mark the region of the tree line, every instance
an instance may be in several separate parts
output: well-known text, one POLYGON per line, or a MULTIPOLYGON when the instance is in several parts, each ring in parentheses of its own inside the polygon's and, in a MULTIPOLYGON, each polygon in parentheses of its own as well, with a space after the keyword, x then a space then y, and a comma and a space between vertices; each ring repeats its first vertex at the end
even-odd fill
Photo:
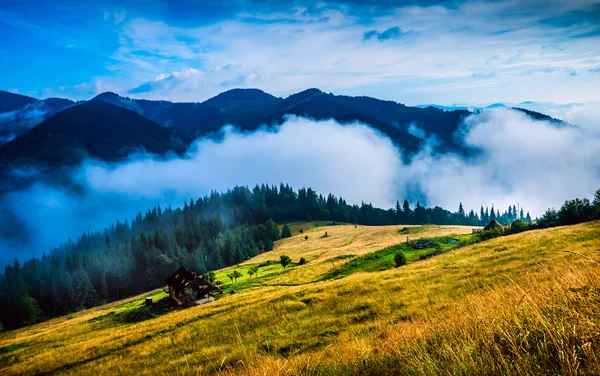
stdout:
POLYGON ((240 263, 260 253, 271 250, 275 241, 292 235, 288 225, 280 231, 277 223, 320 220, 368 225, 383 225, 400 224, 481 225, 494 218, 502 222, 519 218, 530 220, 529 215, 510 207, 503 213, 493 208, 466 214, 461 203, 456 213, 438 207, 427 208, 417 203, 413 210, 406 199, 403 204, 387 210, 373 207, 369 202, 351 206, 341 197, 319 195, 312 188, 302 188, 296 191, 288 185, 274 186, 236 187, 223 193, 213 192, 196 200, 191 200, 179 208, 157 206, 144 213, 139 212, 132 220, 118 220, 103 231, 89 232, 52 249, 38 258, 33 258, 21 264, 17 259, 0 276, 0 321, 6 330, 16 328, 43 320, 138 294, 163 285, 165 278, 181 265, 201 273, 240 263))

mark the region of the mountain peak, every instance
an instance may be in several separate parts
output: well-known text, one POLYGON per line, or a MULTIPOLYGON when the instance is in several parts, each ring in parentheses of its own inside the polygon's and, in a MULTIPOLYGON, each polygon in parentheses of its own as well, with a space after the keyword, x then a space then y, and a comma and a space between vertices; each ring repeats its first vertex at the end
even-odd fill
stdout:
POLYGON ((203 102, 203 104, 221 108, 226 108, 234 106, 238 104, 271 101, 278 98, 259 89, 251 88, 236 88, 224 92, 203 102))
POLYGON ((6 91, 0 90, 0 113, 5 112, 13 111, 23 107, 28 104, 38 101, 36 98, 29 97, 27 96, 6 91))
POLYGON ((108 91, 109 92, 104 92, 96 96, 91 100, 105 100, 116 99, 121 98, 119 97, 121 96, 116 93, 108 91))
POLYGON ((320 89, 314 88, 310 88, 305 90, 291 95, 284 99, 281 105, 282 108, 286 108, 292 106, 310 99, 316 96, 325 95, 320 89))
POLYGON ((77 164, 87 157, 109 161, 120 160, 138 149, 154 154, 163 154, 171 151, 182 152, 185 148, 173 131, 137 113, 102 100, 92 100, 68 108, 51 117, 32 129, 0 147, 0 160, 20 161, 56 165, 68 165, 77 164))

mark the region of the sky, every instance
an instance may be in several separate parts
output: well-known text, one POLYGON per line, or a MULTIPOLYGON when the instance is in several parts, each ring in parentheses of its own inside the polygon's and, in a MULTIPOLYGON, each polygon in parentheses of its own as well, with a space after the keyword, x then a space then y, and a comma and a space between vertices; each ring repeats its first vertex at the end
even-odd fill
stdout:
POLYGON ((477 105, 504 102, 516 103, 527 101, 558 104, 591 102, 600 98, 600 0, 416 1, 373 1, 339 0, 319 2, 230 0, 212 1, 72 1, 1 0, 0 9, 0 89, 41 98, 52 97, 87 99, 105 91, 112 91, 130 97, 179 101, 202 101, 228 89, 239 87, 256 87, 277 96, 284 96, 312 87, 339 94, 372 96, 408 104, 477 105))

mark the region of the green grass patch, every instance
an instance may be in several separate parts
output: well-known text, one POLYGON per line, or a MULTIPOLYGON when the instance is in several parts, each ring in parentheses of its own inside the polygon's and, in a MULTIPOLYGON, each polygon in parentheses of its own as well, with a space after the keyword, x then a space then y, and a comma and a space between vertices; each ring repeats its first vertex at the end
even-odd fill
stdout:
POLYGON ((0 355, 7 354, 28 346, 28 342, 20 342, 22 343, 17 343, 12 345, 1 347, 0 348, 0 355))
POLYGON ((356 255, 341 255, 334 257, 327 260, 328 261, 335 261, 349 259, 356 257, 356 255))
MULTIPOLYGON (((270 279, 285 272, 284 268, 279 261, 272 261, 270 260, 260 264, 249 264, 230 267, 222 270, 216 273, 216 280, 222 282, 221 285, 226 295, 234 291, 239 292, 245 289, 262 286, 270 279), (243 275, 234 282, 233 283, 227 275, 232 273, 235 269, 243 275), (249 276, 248 272, 252 267, 258 265, 259 267, 258 275, 249 276)), ((286 270, 297 266, 296 262, 287 266, 286 270)), ((215 299, 219 299, 222 295, 215 295, 215 299)))
POLYGON ((158 301, 168 296, 162 289, 158 289, 149 293, 143 298, 130 301, 123 303, 113 307, 114 310, 121 311, 129 310, 137 308, 141 306, 145 306, 145 297, 152 297, 154 301, 158 301))
POLYGON ((170 302, 170 298, 162 291, 147 295, 153 297, 153 304, 149 306, 146 305, 144 300, 137 300, 120 305, 113 310, 103 315, 97 316, 86 321, 86 322, 91 324, 101 322, 105 322, 109 320, 116 323, 133 323, 152 319, 165 314, 171 312, 172 308, 170 302), (155 299, 156 297, 160 297, 160 299, 155 299))
POLYGON ((313 223, 313 227, 318 228, 316 227, 320 227, 331 226, 332 222, 333 221, 318 221, 313 223))
POLYGON ((441 226, 435 225, 421 225, 423 226, 418 226, 404 227, 399 230, 398 229, 398 233, 407 235, 410 234, 416 234, 424 232, 430 230, 434 228, 438 228, 441 226))
POLYGON ((125 323, 134 323, 143 321, 155 318, 165 314, 171 312, 172 309, 170 304, 169 297, 165 297, 155 302, 149 306, 144 305, 137 308, 120 313, 112 316, 113 319, 121 321, 125 323))
MULTIPOLYGON (((471 238, 476 237, 477 234, 465 234, 467 235, 449 236, 445 236, 430 238, 421 238, 410 243, 404 242, 370 253, 360 256, 354 258, 343 265, 326 273, 321 280, 337 279, 342 278, 357 272, 373 272, 387 270, 396 267, 394 257, 399 251, 405 254, 408 263, 409 263, 433 257, 459 247, 466 243, 472 242, 471 238), (428 244, 428 247, 418 248, 421 244, 428 244)), ((344 255, 338 257, 343 260, 344 255)))

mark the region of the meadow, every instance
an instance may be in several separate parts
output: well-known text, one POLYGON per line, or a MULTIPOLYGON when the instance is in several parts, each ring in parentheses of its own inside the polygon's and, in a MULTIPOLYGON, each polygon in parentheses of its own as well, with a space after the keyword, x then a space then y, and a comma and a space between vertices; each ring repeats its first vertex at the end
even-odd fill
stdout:
POLYGON ((234 289, 238 293, 221 295, 216 302, 183 310, 159 310, 140 316, 144 297, 151 294, 159 304, 165 296, 162 290, 65 316, 30 327, 0 334, 0 375, 79 374, 144 375, 167 374, 194 375, 267 374, 370 374, 375 375, 420 374, 566 374, 600 374, 600 254, 600 221, 585 224, 525 232, 461 247, 446 246, 436 257, 419 257, 430 251, 408 255, 409 264, 397 268, 389 264, 389 253, 372 256, 388 247, 420 238, 466 239, 472 227, 450 226, 428 226, 417 228, 402 226, 316 226, 312 224, 292 225, 293 237, 276 242, 275 250, 215 273, 228 292, 234 289), (308 263, 284 267, 274 262, 286 254, 296 263, 303 256, 308 263), (236 268, 244 275, 233 284, 226 275, 236 268), (252 265, 261 265, 258 276, 248 276, 247 271, 252 265))

